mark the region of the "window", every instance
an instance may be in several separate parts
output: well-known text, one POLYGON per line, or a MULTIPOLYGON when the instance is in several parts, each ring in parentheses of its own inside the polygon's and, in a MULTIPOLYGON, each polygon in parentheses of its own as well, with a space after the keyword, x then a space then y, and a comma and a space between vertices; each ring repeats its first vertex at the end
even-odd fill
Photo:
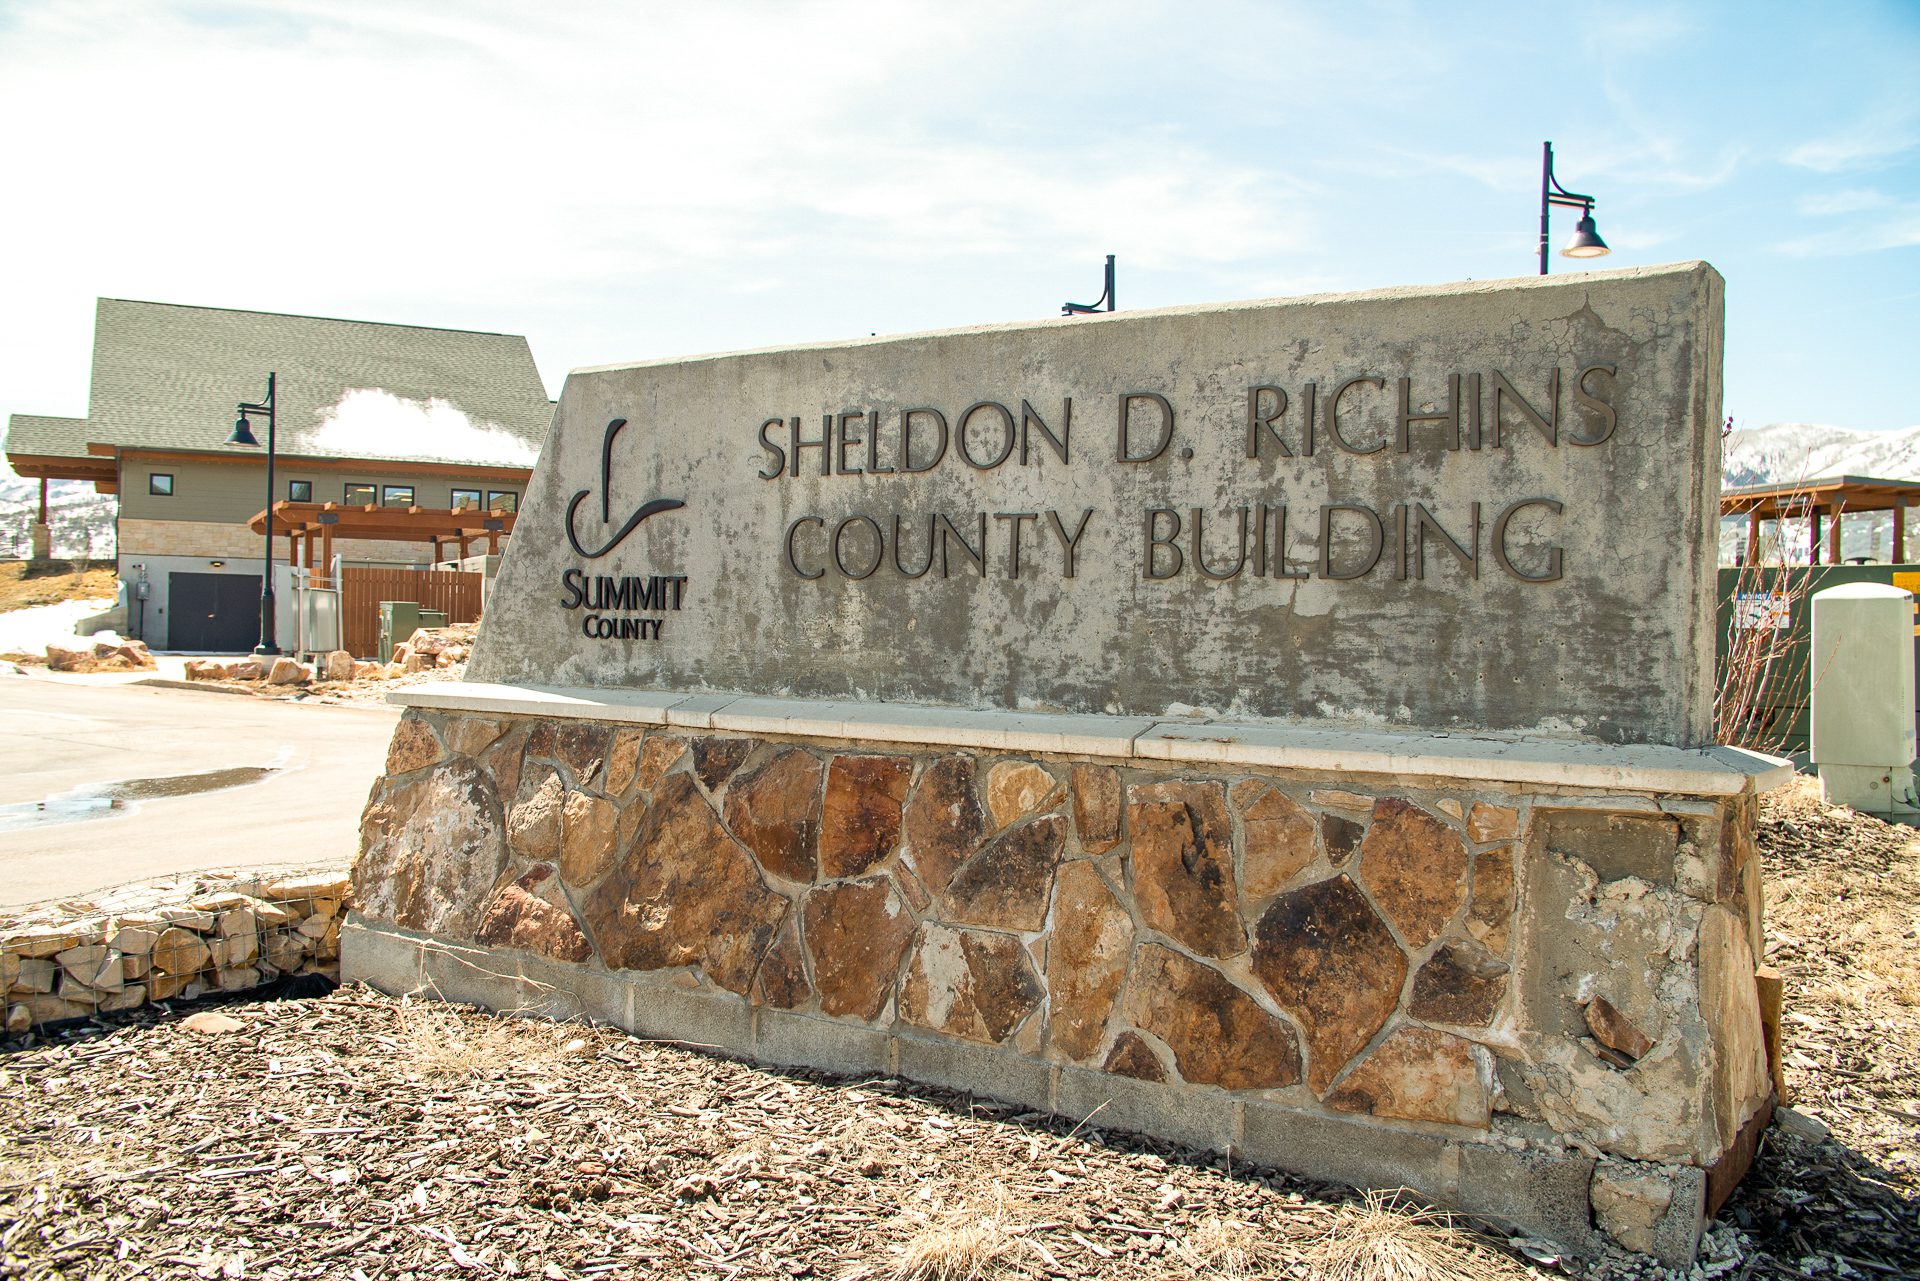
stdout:
POLYGON ((148 491, 150 495, 161 496, 172 496, 174 492, 174 478, 171 473, 149 473, 149 484, 148 491))
POLYGON ((462 489, 456 488, 451 491, 451 506, 455 508, 478 509, 481 504, 481 491, 477 489, 462 489))
POLYGON ((488 497, 488 505, 489 509, 507 512, 517 512, 517 493, 513 491, 490 491, 488 497))
POLYGON ((375 485, 362 483, 347 483, 344 488, 344 503, 349 506, 363 506, 373 504, 376 500, 375 485))
POLYGON ((414 487, 410 485, 384 485, 381 505, 385 507, 411 507, 414 503, 414 487))
POLYGON ((288 484, 288 500, 296 502, 312 502, 312 482, 307 480, 291 480, 288 484))

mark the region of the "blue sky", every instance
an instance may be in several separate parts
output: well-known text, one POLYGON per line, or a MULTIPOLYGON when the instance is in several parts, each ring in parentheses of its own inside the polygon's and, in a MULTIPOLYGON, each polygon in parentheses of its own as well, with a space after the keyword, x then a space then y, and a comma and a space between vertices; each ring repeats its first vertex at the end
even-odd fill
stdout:
MULTIPOLYGON (((102 295, 525 333, 555 394, 568 367, 1045 316, 1097 294, 1103 254, 1118 254, 1123 309, 1533 273, 1541 141, 1554 140, 1561 182, 1596 197, 1611 268, 1704 257, 1728 278, 1727 410, 1742 427, 1797 420, 1876 430, 1920 425, 1913 370, 1920 303, 1920 5, 1278 3, 648 4, 275 0, 227 4, 108 0, 0 0, 0 91, 9 197, 1 203, 0 413, 84 414, 94 297, 102 295)), ((1556 210, 1556 249, 1573 220, 1556 210)))

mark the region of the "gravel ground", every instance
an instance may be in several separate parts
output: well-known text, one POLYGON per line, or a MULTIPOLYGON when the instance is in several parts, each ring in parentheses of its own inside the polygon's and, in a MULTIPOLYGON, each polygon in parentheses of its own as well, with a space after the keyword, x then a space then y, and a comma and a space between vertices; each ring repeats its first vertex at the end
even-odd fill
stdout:
MULTIPOLYGON (((1432 1217, 1337 1189, 1099 1131, 894 1081, 846 1082, 762 1069, 597 1028, 511 1019, 348 988, 323 998, 241 1002, 193 1014, 77 1028, 0 1054, 0 1277, 265 1277, 592 1276, 881 1278, 1022 1275, 1072 1278, 1655 1276, 1652 1264, 1618 1255, 1584 1263, 1556 1260, 1543 1244, 1473 1236, 1432 1217)), ((1920 1276, 1920 992, 1915 951, 1920 875, 1911 831, 1827 811, 1801 796, 1770 806, 1764 836, 1775 939, 1769 958, 1788 974, 1788 1080, 1798 1106, 1833 1129, 1823 1142, 1770 1132, 1754 1171, 1710 1233, 1694 1278, 1920 1276)))

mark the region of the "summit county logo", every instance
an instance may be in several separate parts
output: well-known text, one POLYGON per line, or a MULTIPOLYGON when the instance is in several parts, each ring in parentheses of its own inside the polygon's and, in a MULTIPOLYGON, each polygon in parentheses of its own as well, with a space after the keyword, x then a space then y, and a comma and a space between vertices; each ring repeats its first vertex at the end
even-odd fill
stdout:
MULTIPOLYGON (((562 609, 589 611, 581 621, 582 634, 590 638, 658 640, 665 617, 636 617, 681 610, 687 577, 683 575, 590 575, 580 568, 567 568, 562 575, 562 609)), ((574 551, 587 560, 597 560, 613 552, 648 518, 686 506, 683 500, 655 498, 642 503, 600 547, 591 550, 583 543, 578 526, 578 512, 592 491, 586 488, 573 495, 566 512, 566 534, 574 551)), ((603 439, 600 477, 601 525, 611 525, 611 467, 614 444, 628 420, 617 417, 608 424, 603 439)))

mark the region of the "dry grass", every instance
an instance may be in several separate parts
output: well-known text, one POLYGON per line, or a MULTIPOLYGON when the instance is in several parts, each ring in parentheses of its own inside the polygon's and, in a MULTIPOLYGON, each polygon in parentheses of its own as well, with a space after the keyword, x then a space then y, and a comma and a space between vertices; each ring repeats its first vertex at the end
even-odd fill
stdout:
POLYGON ((1406 1199, 1404 1193, 1368 1192, 1363 1202, 1338 1206, 1326 1228, 1306 1244, 1302 1255, 1312 1277, 1326 1281, 1497 1281, 1526 1275, 1517 1264, 1481 1243, 1474 1235, 1454 1226, 1451 1216, 1406 1199))
POLYGON ((0 561, 0 612, 52 604, 75 599, 111 599, 117 595, 118 583, 114 562, 87 562, 85 569, 75 572, 69 562, 56 562, 57 569, 29 574, 25 561, 0 561))
POLYGON ((569 1049, 566 1026, 492 1018, 434 1000, 403 998, 396 1012, 397 1033, 391 1047, 404 1070, 421 1077, 447 1079, 473 1079, 513 1072, 543 1072, 569 1049))
POLYGON ((1043 1261, 1037 1247, 1026 1239, 1027 1224, 1006 1189, 996 1186, 980 1190, 960 1190, 945 1203, 904 1214, 900 1226, 907 1235, 884 1274, 896 1281, 980 1281, 984 1278, 1034 1272, 1043 1261))
POLYGON ((1177 1249, 1177 1255, 1192 1271, 1196 1277, 1216 1277, 1228 1281, 1243 1281, 1258 1274, 1273 1252, 1271 1245, 1262 1239, 1259 1229, 1251 1224, 1230 1218, 1210 1217, 1200 1221, 1177 1249))

